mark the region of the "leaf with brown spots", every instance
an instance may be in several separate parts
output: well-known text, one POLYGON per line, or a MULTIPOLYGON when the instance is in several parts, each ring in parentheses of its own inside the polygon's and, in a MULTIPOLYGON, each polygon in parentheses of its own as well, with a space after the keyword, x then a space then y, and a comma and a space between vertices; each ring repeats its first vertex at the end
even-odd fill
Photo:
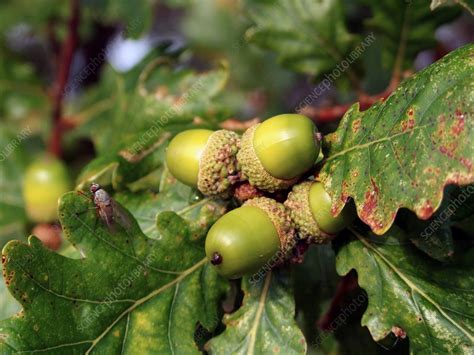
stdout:
POLYGON ((366 111, 359 112, 357 104, 353 105, 344 116, 337 130, 325 138, 323 145, 327 159, 319 175, 333 201, 333 214, 338 214, 350 197, 354 199, 360 219, 370 226, 376 234, 382 234, 390 228, 399 208, 407 208, 415 212, 420 219, 428 219, 438 208, 442 200, 444 187, 449 184, 464 185, 474 182, 473 164, 474 160, 474 124, 473 120, 474 106, 474 45, 468 45, 453 52, 407 80, 384 102, 379 102, 366 111))
POLYGON ((90 198, 79 192, 67 192, 60 200, 59 214, 66 238, 81 254, 80 258, 71 258, 60 255, 44 247, 38 239, 31 237, 28 244, 12 240, 2 251, 3 270, 8 291, 22 304, 22 313, 0 322, 0 354, 26 352, 98 354, 133 353, 156 353, 199 354, 195 334, 197 323, 210 332, 219 324, 218 303, 228 287, 206 260, 202 241, 209 226, 223 214, 225 204, 220 200, 197 199, 193 190, 175 181, 163 182, 160 194, 136 193, 131 197, 123 193, 115 195, 127 208, 130 225, 124 226, 117 223, 113 232, 99 217, 90 198))
POLYGON ((393 226, 382 239, 371 233, 363 233, 353 230, 340 239, 343 243, 338 250, 336 260, 337 271, 341 275, 345 275, 353 269, 357 271, 359 285, 367 292, 369 302, 360 324, 368 328, 374 340, 380 341, 391 333, 400 338, 408 336, 410 345, 410 354, 472 354, 474 350, 474 310, 472 306, 474 299, 474 266, 472 262, 474 249, 467 251, 451 265, 447 266, 420 252, 397 226, 393 226))

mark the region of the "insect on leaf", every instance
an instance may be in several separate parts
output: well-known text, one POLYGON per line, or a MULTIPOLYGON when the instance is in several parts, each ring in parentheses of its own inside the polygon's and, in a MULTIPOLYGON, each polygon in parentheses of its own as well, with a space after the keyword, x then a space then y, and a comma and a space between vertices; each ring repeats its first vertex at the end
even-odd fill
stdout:
MULTIPOLYGON (((143 353, 200 353, 193 339, 198 322, 210 331, 218 324, 217 304, 226 289, 226 284, 207 263, 201 239, 194 238, 186 221, 176 213, 168 212, 159 219, 157 239, 151 239, 144 235, 130 214, 131 223, 130 229, 117 228, 117 234, 112 234, 96 213, 93 201, 76 192, 70 192, 63 196, 60 203, 59 214, 66 238, 85 255, 81 260, 70 259, 46 249, 38 239, 31 237, 28 245, 17 241, 11 242, 4 248, 2 258, 8 289, 24 308, 21 314, 0 322, 0 354, 43 351, 50 353, 116 353, 133 351, 143 353)), ((209 225, 208 217, 202 216, 201 223, 209 225)))

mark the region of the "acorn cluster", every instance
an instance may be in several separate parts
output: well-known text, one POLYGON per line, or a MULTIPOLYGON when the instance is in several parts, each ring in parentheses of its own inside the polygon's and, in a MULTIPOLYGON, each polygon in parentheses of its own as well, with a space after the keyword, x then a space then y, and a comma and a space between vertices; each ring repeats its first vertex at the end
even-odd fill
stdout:
POLYGON ((353 211, 346 208, 335 218, 331 212, 331 200, 320 182, 307 180, 299 183, 303 175, 313 167, 320 153, 320 145, 316 127, 309 118, 296 114, 282 114, 250 127, 241 137, 237 133, 226 130, 213 131, 204 129, 194 129, 181 132, 172 139, 166 153, 166 162, 171 174, 180 181, 200 190, 204 195, 226 197, 231 196, 236 185, 245 181, 262 192, 269 193, 292 188, 285 203, 280 203, 269 197, 255 197, 221 217, 209 230, 205 246, 207 257, 221 275, 230 278, 236 278, 254 273, 276 256, 281 263, 289 258, 297 240, 305 240, 309 243, 324 243, 330 240, 350 223, 353 217, 353 211))

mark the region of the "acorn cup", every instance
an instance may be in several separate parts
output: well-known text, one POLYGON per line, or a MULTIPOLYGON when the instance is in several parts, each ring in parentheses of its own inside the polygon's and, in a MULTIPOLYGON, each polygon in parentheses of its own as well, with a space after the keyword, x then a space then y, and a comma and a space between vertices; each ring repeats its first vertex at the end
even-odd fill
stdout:
POLYGON ((311 243, 316 243, 320 244, 328 242, 335 237, 337 233, 346 228, 353 220, 355 216, 354 209, 349 205, 344 208, 338 216, 334 217, 331 212, 332 204, 329 194, 325 191, 322 183, 315 181, 305 181, 294 186, 287 199, 284 204, 288 209, 293 222, 301 239, 306 239, 311 243))
POLYGON ((226 130, 213 131, 205 129, 190 129, 182 132, 176 135, 171 141, 166 152, 166 160, 167 166, 173 176, 181 182, 187 185, 198 188, 204 195, 220 195, 225 196, 229 194, 230 188, 234 183, 240 180, 239 168, 236 156, 240 146, 240 138, 236 133, 226 130))
POLYGON ((303 115, 295 114, 282 114, 269 119, 248 129, 242 137, 241 148, 237 155, 243 176, 253 185, 259 189, 270 192, 288 188, 295 184, 301 175, 308 171, 315 163, 320 151, 320 143, 316 136, 317 130, 312 121, 303 115))
POLYGON ((266 197, 258 197, 245 202, 242 206, 231 211, 224 215, 212 226, 207 235, 205 245, 206 255, 219 274, 227 278, 233 279, 255 273, 272 261, 272 266, 282 262, 290 255, 295 242, 295 231, 289 215, 284 205, 266 197))

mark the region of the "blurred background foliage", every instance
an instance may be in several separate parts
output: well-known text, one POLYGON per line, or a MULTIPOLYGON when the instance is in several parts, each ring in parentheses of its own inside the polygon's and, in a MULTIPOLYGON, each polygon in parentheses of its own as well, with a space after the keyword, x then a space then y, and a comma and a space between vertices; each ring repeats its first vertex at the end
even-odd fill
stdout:
MULTIPOLYGON (((116 153, 132 144, 159 117, 174 112, 166 128, 177 131, 197 124, 213 128, 226 119, 266 118, 276 113, 291 112, 316 88, 329 72, 373 31, 376 39, 347 72, 309 105, 312 109, 356 101, 359 88, 370 94, 382 93, 389 86, 396 70, 399 79, 428 65, 457 47, 473 41, 474 25, 469 10, 461 7, 439 7, 432 13, 428 1, 324 0, 308 1, 300 8, 293 1, 171 0, 161 1, 81 0, 78 35, 62 105, 62 120, 65 125, 62 156, 71 176, 80 182, 116 160, 116 153), (196 82, 201 83, 199 95, 188 97, 178 113, 172 110, 183 94, 190 91, 196 82), (79 172, 97 155, 99 159, 79 176, 79 172)), ((46 152, 52 126, 54 99, 63 43, 67 40, 71 11, 69 2, 61 0, 3 0, 0 5, 0 147, 3 153, 10 142, 22 140, 0 164, 0 246, 29 234, 34 225, 25 215, 21 188, 24 169, 37 155, 46 152), (25 128, 29 132, 26 137, 17 137, 25 128)), ((341 278, 336 275, 333 250, 329 246, 310 250, 302 265, 295 266, 293 271, 298 321, 311 345, 321 333, 321 321, 331 305, 331 299, 341 278)), ((407 342, 389 338, 383 345, 374 343, 366 329, 359 326, 362 312, 353 313, 347 323, 310 351, 316 353, 366 353, 407 352, 407 342)), ((0 318, 6 318, 17 310, 17 306, 0 281, 0 318)), ((341 307, 363 291, 355 286, 336 307, 341 307)), ((335 122, 320 122, 323 133, 335 129, 335 122)), ((69 246, 64 245, 61 252, 72 256, 69 246)))

